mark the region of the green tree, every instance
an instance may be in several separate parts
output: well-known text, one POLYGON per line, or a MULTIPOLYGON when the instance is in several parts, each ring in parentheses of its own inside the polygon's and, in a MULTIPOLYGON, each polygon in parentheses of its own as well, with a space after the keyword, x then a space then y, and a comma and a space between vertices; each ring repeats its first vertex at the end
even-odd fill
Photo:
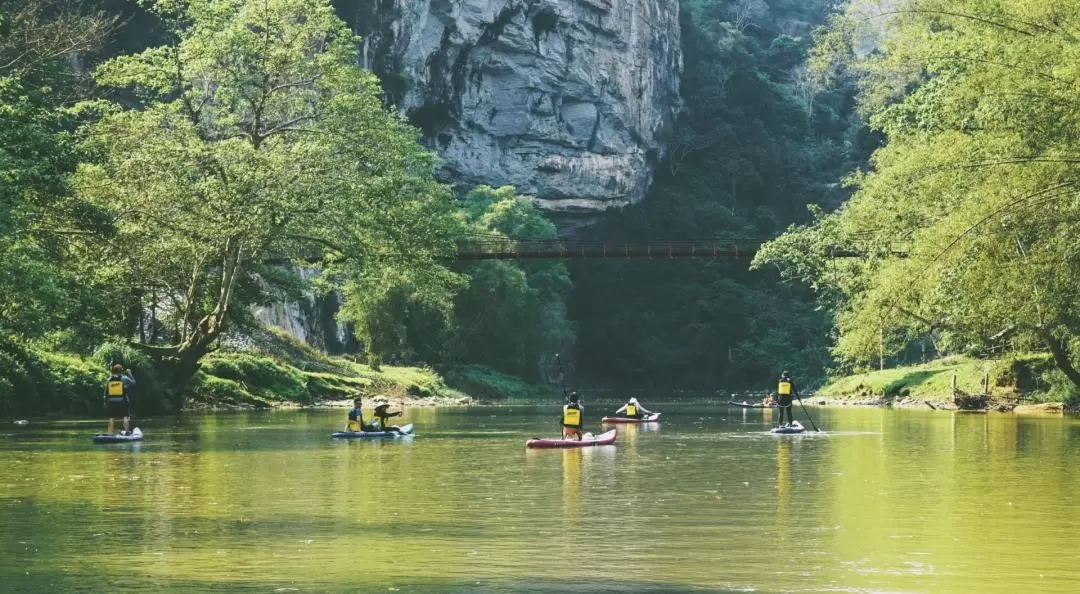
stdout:
POLYGON ((1080 386, 1076 362, 1080 321, 1075 308, 1075 279, 1080 269, 1080 252, 1072 238, 1080 229, 1079 111, 1073 88, 1080 79, 1080 44, 1072 32, 1080 23, 1080 4, 1061 0, 922 0, 898 2, 885 9, 852 2, 820 38, 816 65, 822 74, 844 72, 859 78, 862 110, 889 142, 874 154, 871 170, 850 176, 856 194, 839 212, 795 233, 810 241, 823 236, 868 250, 875 257, 843 277, 825 278, 819 265, 797 261, 793 249, 779 249, 768 258, 785 264, 787 275, 808 277, 836 296, 837 354, 853 364, 871 359, 883 337, 890 352, 898 352, 915 341, 931 340, 943 350, 975 353, 1040 346, 1050 351, 1059 369, 1076 386, 1080 386), (907 258, 888 257, 896 242, 903 242, 907 258))
MULTIPOLYGON (((142 290, 144 308, 152 307, 173 316, 178 332, 174 345, 142 345, 158 361, 163 377, 178 393, 237 313, 251 305, 251 294, 238 290, 245 283, 265 282, 260 263, 301 255, 328 262, 327 276, 345 283, 347 300, 392 270, 408 270, 418 283, 442 278, 440 260, 453 249, 452 196, 433 179, 434 157, 417 144, 417 132, 382 107, 377 79, 357 64, 356 41, 325 0, 158 0, 153 6, 172 29, 174 43, 105 62, 95 73, 98 84, 132 91, 139 100, 137 108, 106 107, 100 120, 85 129, 86 145, 98 158, 80 168, 75 182, 81 195, 114 215, 115 234, 108 246, 108 263, 142 290)), ((365 304, 344 308, 343 316, 364 326, 365 304)))
MULTIPOLYGON (((553 355, 567 350, 574 344, 575 330, 567 319, 565 301, 571 287, 568 269, 560 262, 526 262, 486 261, 465 266, 462 270, 469 279, 469 286, 456 297, 454 312, 456 352, 472 363, 480 363, 530 379, 539 379, 543 370, 549 368, 553 355)), ((516 196, 514 188, 507 186, 495 189, 483 185, 466 194, 461 213, 467 232, 491 241, 509 237, 539 239, 553 239, 557 237, 555 226, 527 198, 516 196)))
POLYGON ((107 220, 97 209, 71 195, 67 177, 75 168, 80 155, 71 133, 80 118, 73 105, 83 96, 84 82, 70 66, 72 59, 93 53, 113 25, 113 19, 83 10, 77 2, 61 0, 0 0, 0 279, 0 331, 32 339, 61 328, 92 335, 102 330, 93 323, 100 319, 101 293, 80 282, 78 257, 87 238, 99 237, 108 230, 107 220))

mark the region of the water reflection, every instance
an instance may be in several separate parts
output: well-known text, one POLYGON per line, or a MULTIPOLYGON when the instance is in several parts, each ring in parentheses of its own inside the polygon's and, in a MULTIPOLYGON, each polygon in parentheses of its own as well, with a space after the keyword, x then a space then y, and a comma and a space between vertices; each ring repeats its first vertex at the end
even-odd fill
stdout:
POLYGON ((24 431, 0 430, 0 582, 5 592, 97 591, 118 586, 137 591, 247 590, 484 592, 639 591, 838 591, 943 592, 1023 591, 1072 592, 1080 575, 1080 545, 1072 496, 1080 489, 1080 423, 1072 419, 907 411, 814 409, 815 421, 829 433, 777 438, 764 432, 774 411, 667 406, 662 425, 621 425, 615 447, 524 451, 525 438, 552 433, 551 408, 411 409, 407 414, 416 427, 416 440, 333 441, 327 435, 342 426, 344 411, 192 415, 150 423, 142 445, 93 446, 89 439, 98 425, 59 423, 24 431), (379 572, 371 583, 357 582, 357 565, 379 572))
POLYGON ((776 527, 783 535, 789 523, 788 511, 791 497, 791 476, 792 450, 793 444, 791 438, 781 438, 776 440, 776 465, 777 469, 776 488, 777 493, 776 510, 776 527))

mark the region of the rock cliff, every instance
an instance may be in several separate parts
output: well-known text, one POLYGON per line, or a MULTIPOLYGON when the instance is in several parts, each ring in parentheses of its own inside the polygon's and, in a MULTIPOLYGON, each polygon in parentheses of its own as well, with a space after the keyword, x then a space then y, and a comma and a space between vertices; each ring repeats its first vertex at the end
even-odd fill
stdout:
POLYGON ((350 8, 338 7, 365 39, 364 60, 382 76, 390 100, 418 126, 443 160, 442 177, 458 186, 514 184, 520 193, 532 195, 549 211, 594 212, 639 201, 646 193, 652 180, 652 168, 663 152, 665 138, 680 107, 679 82, 682 67, 678 0, 352 0, 350 8))

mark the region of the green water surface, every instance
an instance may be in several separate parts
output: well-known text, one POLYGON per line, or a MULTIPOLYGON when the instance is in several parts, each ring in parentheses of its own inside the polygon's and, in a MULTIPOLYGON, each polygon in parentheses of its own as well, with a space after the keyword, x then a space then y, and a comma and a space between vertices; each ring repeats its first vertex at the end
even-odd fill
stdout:
POLYGON ((141 444, 92 445, 90 438, 103 424, 76 422, 0 426, 0 592, 209 591, 282 592, 686 592, 1080 592, 1080 517, 1074 501, 1080 486, 1080 421, 1070 418, 889 410, 815 409, 815 419, 828 433, 778 437, 765 433, 772 411, 732 409, 721 405, 666 405, 661 425, 620 427, 616 446, 587 449, 526 451, 525 439, 556 434, 556 407, 419 408, 407 410, 403 422, 415 423, 415 438, 390 441, 337 441, 327 435, 344 425, 345 410, 196 415, 142 422, 147 439, 141 444))

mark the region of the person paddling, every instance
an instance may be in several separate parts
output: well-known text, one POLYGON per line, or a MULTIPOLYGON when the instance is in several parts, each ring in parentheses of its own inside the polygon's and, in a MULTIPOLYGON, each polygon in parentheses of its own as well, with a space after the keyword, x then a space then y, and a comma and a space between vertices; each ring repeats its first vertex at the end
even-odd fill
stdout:
POLYGON ((390 404, 384 401, 374 408, 374 415, 378 422, 379 428, 384 431, 397 431, 399 434, 403 432, 399 427, 389 425, 388 420, 390 418, 402 415, 402 411, 390 412, 388 410, 390 404))
POLYGON ((582 434, 584 407, 580 403, 580 395, 576 392, 571 392, 568 397, 568 403, 564 405, 560 419, 563 430, 563 439, 580 441, 582 438, 582 434))
POLYGON ((629 401, 621 407, 615 411, 616 416, 621 413, 627 418, 640 419, 653 413, 640 404, 638 400, 634 397, 631 397, 629 401))
POLYGON ((362 398, 356 397, 353 402, 354 406, 348 413, 348 419, 345 431, 348 432, 375 431, 376 429, 369 425, 365 425, 362 414, 362 398))
POLYGON ((111 435, 114 431, 115 419, 121 417, 123 424, 123 435, 130 435, 130 393, 137 383, 130 369, 126 369, 120 364, 114 364, 111 368, 111 374, 105 385, 104 396, 104 404, 108 417, 108 428, 107 433, 111 435))
POLYGON ((781 375, 778 383, 777 398, 777 402, 780 412, 779 427, 789 426, 794 422, 792 406, 793 404, 793 397, 797 397, 798 393, 794 382, 790 377, 789 372, 785 370, 781 375), (784 424, 785 413, 788 421, 787 425, 784 424))

